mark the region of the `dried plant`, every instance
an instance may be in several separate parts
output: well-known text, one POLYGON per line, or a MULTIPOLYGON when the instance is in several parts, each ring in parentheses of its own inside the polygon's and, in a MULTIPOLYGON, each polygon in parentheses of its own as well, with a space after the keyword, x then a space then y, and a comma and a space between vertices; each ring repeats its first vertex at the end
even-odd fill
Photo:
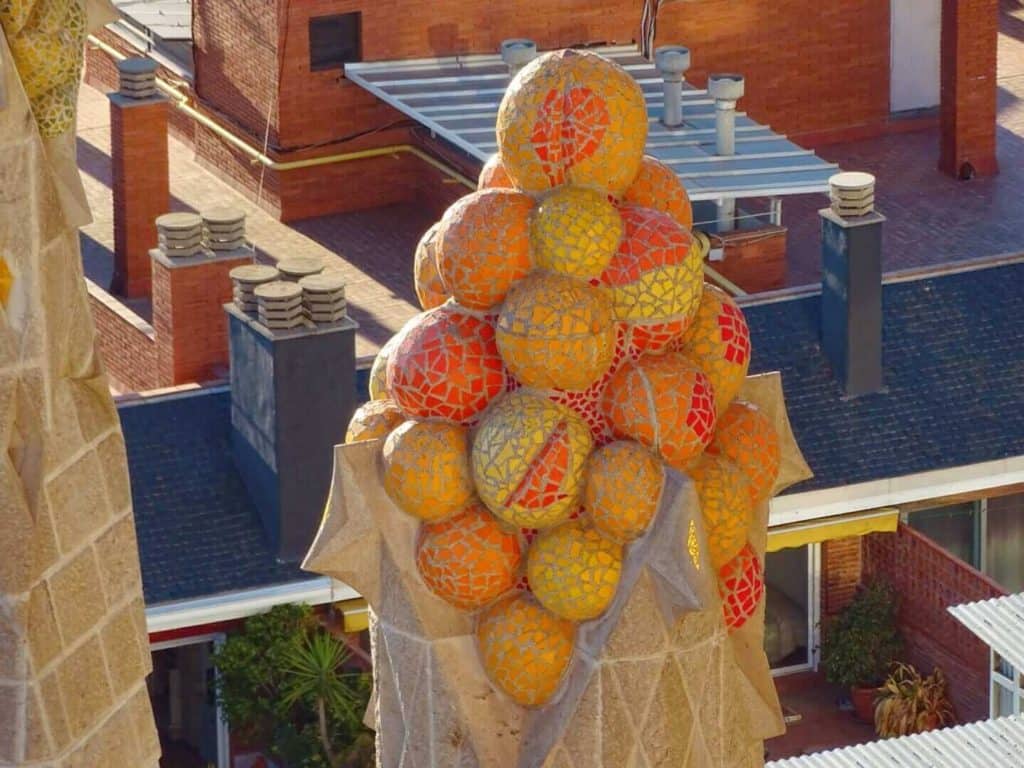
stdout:
POLYGON ((877 734, 883 738, 918 733, 953 724, 956 720, 952 705, 948 697, 946 677, 938 667, 930 676, 924 677, 910 664, 896 663, 884 684, 880 687, 875 712, 875 726, 877 734))

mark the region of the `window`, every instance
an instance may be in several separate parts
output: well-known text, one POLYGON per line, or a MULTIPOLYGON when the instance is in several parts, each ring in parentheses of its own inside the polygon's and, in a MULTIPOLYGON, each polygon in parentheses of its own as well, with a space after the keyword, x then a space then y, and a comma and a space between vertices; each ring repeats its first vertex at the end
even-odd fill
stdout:
POLYGON ((347 63, 361 61, 361 12, 311 18, 309 22, 310 56, 310 71, 320 71, 341 68, 347 63))
POLYGON ((909 516, 909 524, 953 556, 974 567, 981 568, 981 543, 980 530, 981 520, 979 504, 974 501, 912 512, 909 516))
POLYGON ((764 649, 773 670, 788 670, 808 667, 813 661, 810 652, 814 627, 813 608, 815 590, 813 586, 813 560, 816 544, 765 553, 764 574, 766 593, 766 605, 764 649))

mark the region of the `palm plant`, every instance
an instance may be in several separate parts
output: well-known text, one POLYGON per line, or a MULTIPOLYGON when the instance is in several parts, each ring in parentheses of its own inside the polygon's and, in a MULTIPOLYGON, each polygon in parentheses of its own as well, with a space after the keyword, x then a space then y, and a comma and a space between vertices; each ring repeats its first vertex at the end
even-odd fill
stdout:
POLYGON ((330 766, 334 768, 340 765, 343 757, 336 754, 332 746, 333 738, 329 725, 329 714, 342 715, 351 721, 359 718, 358 708, 360 704, 356 691, 355 680, 360 677, 360 673, 345 673, 343 669, 351 654, 346 645, 327 633, 320 632, 307 635, 297 640, 285 652, 283 661, 286 672, 282 689, 284 703, 289 706, 301 701, 311 701, 316 708, 321 743, 330 766))
POLYGON ((883 737, 900 736, 923 732, 955 723, 955 715, 947 694, 947 683, 942 671, 936 667, 930 676, 924 678, 913 666, 898 662, 879 691, 879 697, 875 712, 875 725, 877 734, 883 737))

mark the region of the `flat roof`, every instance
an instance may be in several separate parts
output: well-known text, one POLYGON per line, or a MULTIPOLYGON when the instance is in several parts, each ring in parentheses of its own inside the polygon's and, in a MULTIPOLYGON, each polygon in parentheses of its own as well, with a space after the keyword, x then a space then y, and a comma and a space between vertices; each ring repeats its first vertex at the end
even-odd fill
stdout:
MULTIPOLYGON (((683 126, 668 129, 660 120, 663 108, 662 80, 653 63, 642 58, 634 44, 589 48, 623 66, 639 83, 645 95, 650 123, 646 151, 674 168, 693 200, 782 196, 828 191, 828 178, 839 170, 837 164, 829 163, 737 110, 735 156, 715 155, 715 104, 706 91, 683 83, 683 126)), ((497 53, 416 60, 346 63, 344 76, 483 163, 497 150, 495 124, 498 108, 509 80, 508 69, 497 53)))
POLYGON ((1012 594, 1006 596, 952 606, 947 609, 952 615, 996 653, 1012 665, 1019 672, 1024 672, 1024 594, 1012 594))
POLYGON ((764 768, 1007 768, 1024 765, 1024 716, 1012 716, 902 737, 882 740, 854 746, 768 762, 764 768))
POLYGON ((163 40, 170 41, 192 41, 192 0, 113 0, 114 6, 124 15, 163 40))

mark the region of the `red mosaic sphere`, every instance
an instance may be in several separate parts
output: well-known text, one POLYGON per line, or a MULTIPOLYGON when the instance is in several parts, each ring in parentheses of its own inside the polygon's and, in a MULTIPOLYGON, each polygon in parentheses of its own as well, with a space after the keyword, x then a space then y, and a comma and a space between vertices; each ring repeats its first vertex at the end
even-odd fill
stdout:
POLYGON ((387 363, 387 390, 391 398, 409 418, 426 419, 441 419, 459 423, 471 423, 493 398, 504 391, 506 384, 506 373, 496 344, 494 326, 485 319, 455 306, 445 305, 420 315, 404 327, 387 363))
POLYGON ((719 593, 722 600, 724 622, 730 633, 742 627, 755 613, 764 595, 764 584, 762 566, 754 550, 748 542, 738 555, 719 569, 718 582, 719 593))

